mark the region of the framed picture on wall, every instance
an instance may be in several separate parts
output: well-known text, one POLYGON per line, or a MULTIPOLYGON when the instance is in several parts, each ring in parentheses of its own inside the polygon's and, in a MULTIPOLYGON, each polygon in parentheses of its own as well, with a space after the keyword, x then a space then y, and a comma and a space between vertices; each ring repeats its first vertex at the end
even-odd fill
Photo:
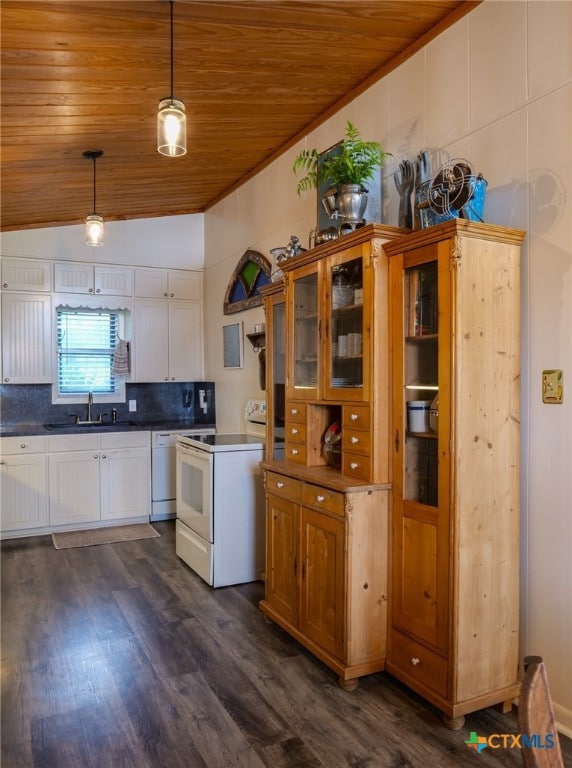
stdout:
POLYGON ((223 326, 223 342, 224 368, 243 368, 243 323, 239 322, 223 326))

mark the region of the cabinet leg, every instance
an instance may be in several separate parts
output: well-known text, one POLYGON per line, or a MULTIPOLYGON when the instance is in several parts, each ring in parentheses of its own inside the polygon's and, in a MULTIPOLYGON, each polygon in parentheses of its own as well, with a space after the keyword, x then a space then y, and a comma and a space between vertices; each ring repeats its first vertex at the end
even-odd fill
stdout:
POLYGON ((495 705, 495 709, 496 709, 503 714, 506 714, 512 711, 512 700, 506 700, 495 705))
POLYGON ((359 682, 359 678, 344 679, 340 676, 339 683, 340 687, 345 691, 351 692, 357 688, 359 682))
POLYGON ((462 728, 465 722, 465 716, 455 717, 450 717, 444 714, 443 714, 442 718, 444 725, 448 728, 452 730, 458 730, 462 728))

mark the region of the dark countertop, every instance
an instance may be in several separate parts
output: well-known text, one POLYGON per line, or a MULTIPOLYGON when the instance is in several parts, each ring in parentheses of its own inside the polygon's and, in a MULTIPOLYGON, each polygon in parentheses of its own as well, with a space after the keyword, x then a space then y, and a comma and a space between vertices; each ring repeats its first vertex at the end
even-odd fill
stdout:
POLYGON ((105 422, 101 425, 87 426, 71 424, 53 425, 49 428, 45 425, 37 424, 27 424, 1 425, 0 430, 0 437, 41 436, 47 436, 61 434, 88 434, 94 432, 154 431, 167 432, 173 432, 194 430, 198 431, 217 428, 215 424, 202 424, 181 420, 145 421, 132 421, 120 421, 115 423, 105 422))

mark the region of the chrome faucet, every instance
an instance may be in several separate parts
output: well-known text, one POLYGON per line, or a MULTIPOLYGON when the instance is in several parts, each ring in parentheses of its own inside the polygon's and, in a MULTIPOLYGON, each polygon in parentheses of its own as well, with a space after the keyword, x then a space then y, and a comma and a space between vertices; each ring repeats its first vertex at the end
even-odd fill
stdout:
POLYGON ((90 422, 92 421, 92 413, 93 399, 93 395, 91 391, 88 394, 87 415, 87 421, 90 422))

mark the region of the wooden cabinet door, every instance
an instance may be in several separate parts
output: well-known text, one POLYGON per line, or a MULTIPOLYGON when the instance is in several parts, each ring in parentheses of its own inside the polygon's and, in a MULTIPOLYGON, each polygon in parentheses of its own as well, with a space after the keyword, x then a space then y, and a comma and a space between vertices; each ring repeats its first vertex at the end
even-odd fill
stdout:
POLYGON ((20 530, 47 526, 49 522, 47 460, 45 455, 35 454, 27 455, 3 455, 1 463, 1 521, 0 530, 5 531, 20 530))
POLYGON ((448 260, 440 258, 438 248, 432 245, 418 252, 394 257, 390 261, 390 286, 392 298, 392 314, 391 318, 393 351, 392 368, 393 381, 392 426, 393 470, 392 569, 393 577, 392 624, 442 651, 448 652, 449 581, 450 540, 449 529, 449 427, 446 415, 450 394, 448 283, 448 260), (439 392, 440 411, 438 435, 426 427, 419 429, 407 421, 408 400, 430 400, 439 392))
POLYGON ((100 519, 100 467, 99 450, 91 451, 52 453, 49 457, 50 517, 50 524, 55 525, 73 524, 96 521, 100 519))
POLYGON ((52 381, 51 368, 52 355, 51 342, 51 299, 50 295, 6 293, 2 295, 2 379, 4 383, 18 383, 23 384, 48 383, 52 381))
POLYGON ((300 577, 300 630, 307 636, 336 657, 341 659, 343 654, 344 610, 344 540, 345 522, 302 506, 300 526, 300 550, 301 554, 300 577))
POLYGON ((287 325, 287 368, 286 397, 290 400, 312 401, 318 399, 320 390, 320 361, 322 329, 320 307, 321 263, 301 267, 287 275, 286 301, 287 325))
POLYGON ((299 567, 298 538, 298 506, 291 501, 269 494, 267 498, 266 591, 266 599, 269 605, 294 625, 298 625, 298 601, 297 572, 299 567))
POLYGON ((101 450, 101 519, 106 520, 145 516, 150 515, 150 490, 149 449, 143 448, 128 448, 130 449, 101 450))
POLYGON ((323 274, 325 288, 322 292, 323 338, 321 357, 322 366, 321 377, 321 394, 324 399, 348 402, 355 401, 367 403, 370 399, 371 360, 371 341, 373 337, 370 318, 373 312, 373 276, 369 258, 364 256, 364 247, 359 245, 329 257, 324 265, 323 274))

